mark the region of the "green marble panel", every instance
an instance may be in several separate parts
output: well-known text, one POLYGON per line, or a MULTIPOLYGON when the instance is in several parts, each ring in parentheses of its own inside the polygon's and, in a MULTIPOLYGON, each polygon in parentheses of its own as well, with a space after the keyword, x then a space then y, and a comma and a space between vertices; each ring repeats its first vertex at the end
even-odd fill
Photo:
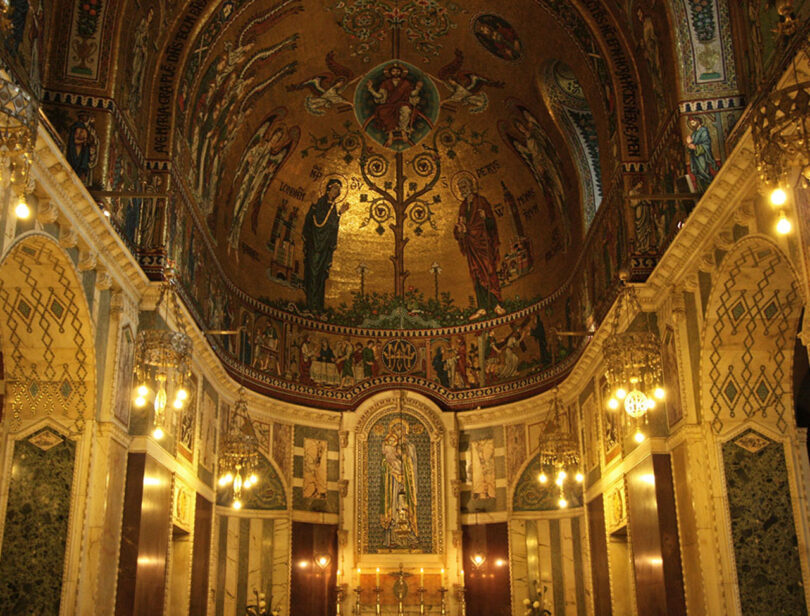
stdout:
POLYGON ((2 546, 0 550, 0 614, 36 614, 40 616, 57 615, 59 611, 66 546, 75 450, 75 443, 46 428, 26 439, 15 443, 2 546))
POLYGON ((737 573, 743 616, 758 616, 762 614, 787 614, 798 616, 807 615, 789 484, 783 447, 752 430, 722 445, 737 573))

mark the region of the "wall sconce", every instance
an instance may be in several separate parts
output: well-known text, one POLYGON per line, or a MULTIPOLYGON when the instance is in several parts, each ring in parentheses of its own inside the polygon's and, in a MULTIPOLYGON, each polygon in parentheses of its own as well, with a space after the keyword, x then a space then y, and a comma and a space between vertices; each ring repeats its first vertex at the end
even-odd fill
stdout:
POLYGON ((486 561, 486 556, 482 554, 478 553, 473 555, 471 559, 475 568, 479 569, 483 566, 486 561))
POLYGON ((321 571, 325 571, 329 566, 331 560, 330 556, 326 555, 319 555, 315 560, 315 564, 319 567, 321 571))

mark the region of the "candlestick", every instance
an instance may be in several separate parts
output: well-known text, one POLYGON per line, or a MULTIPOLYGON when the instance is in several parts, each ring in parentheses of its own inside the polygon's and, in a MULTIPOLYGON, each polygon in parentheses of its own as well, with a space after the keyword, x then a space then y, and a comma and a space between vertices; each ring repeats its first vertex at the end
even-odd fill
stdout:
POLYGON ((449 590, 442 585, 442 586, 439 590, 441 598, 440 613, 441 616, 446 616, 447 612, 446 594, 449 590))
MULTIPOLYGON (((459 604, 459 616, 466 616, 466 594, 464 584, 456 586, 457 597, 459 604)), ((462 580, 463 578, 463 569, 462 571, 462 580)))
POLYGON ((345 593, 345 586, 339 583, 336 589, 336 616, 341 616, 342 612, 342 605, 345 593))
POLYGON ((359 567, 358 569, 358 587, 354 589, 355 594, 356 596, 354 610, 354 616, 361 616, 361 599, 362 587, 360 587, 359 576, 359 567))
POLYGON ((424 588, 424 584, 421 584, 419 590, 418 588, 420 607, 419 612, 420 616, 425 614, 425 609, 424 596, 426 589, 424 588))
POLYGON ((381 594, 382 590, 379 584, 379 570, 378 568, 377 573, 378 580, 377 585, 375 589, 375 596, 376 594, 375 603, 375 612, 376 616, 381 616, 381 594))

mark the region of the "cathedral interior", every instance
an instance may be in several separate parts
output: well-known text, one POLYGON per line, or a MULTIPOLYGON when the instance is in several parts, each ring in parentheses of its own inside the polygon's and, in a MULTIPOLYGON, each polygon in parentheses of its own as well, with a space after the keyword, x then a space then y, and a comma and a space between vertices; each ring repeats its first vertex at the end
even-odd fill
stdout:
POLYGON ((809 326, 803 318, 810 285, 810 0, 1 0, 0 25, 0 615, 200 616, 642 616, 807 615, 810 596, 809 326))

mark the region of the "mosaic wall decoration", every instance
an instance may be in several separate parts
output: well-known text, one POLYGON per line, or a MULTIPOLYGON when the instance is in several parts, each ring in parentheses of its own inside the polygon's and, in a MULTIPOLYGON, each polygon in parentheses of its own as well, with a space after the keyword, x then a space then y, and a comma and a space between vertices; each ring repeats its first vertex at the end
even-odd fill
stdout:
POLYGON ((76 429, 83 429, 85 419, 95 412, 91 407, 95 385, 95 349, 93 345, 92 320, 73 264, 60 246, 46 235, 33 235, 14 245, 0 269, 0 305, 5 323, 5 342, 6 394, 10 402, 8 411, 12 430, 20 428, 24 412, 27 418, 57 414, 73 422, 76 429), (36 353, 36 363, 25 354, 36 353))
POLYGON ((805 615, 807 610, 798 543, 793 513, 792 499, 783 446, 752 430, 747 431, 723 445, 723 457, 738 585, 742 610, 745 616, 760 614, 765 605, 770 613, 805 615))
POLYGON ((597 391, 599 392, 597 404, 600 409, 602 428, 602 441, 604 449, 605 463, 607 464, 620 455, 621 445, 621 433, 620 418, 618 411, 614 411, 608 408, 607 402, 610 397, 606 377, 602 376, 599 380, 597 391))
MULTIPOLYGON (((200 470, 213 477, 216 450, 217 405, 218 399, 217 394, 207 380, 203 379, 199 418, 199 428, 198 465, 200 470)), ((223 408, 219 410, 223 418, 229 414, 223 402, 223 408)))
POLYGON ((191 375, 187 388, 189 396, 183 407, 177 414, 178 425, 176 430, 177 438, 178 453, 185 457, 189 461, 193 460, 195 440, 197 427, 197 410, 199 394, 198 391, 198 380, 195 375, 191 375))
POLYGON ((303 479, 302 498, 307 499, 327 499, 327 460, 328 444, 326 440, 321 440, 305 438, 303 449, 303 479))
POLYGON ((505 426, 507 461, 507 478, 509 485, 514 480, 527 455, 526 430, 525 424, 510 424, 505 426))
POLYGON ((59 614, 66 547, 76 444, 49 428, 44 428, 27 438, 14 443, 12 463, 13 471, 9 486, 0 562, 0 612, 7 614, 38 614, 55 616, 59 614))
POLYGON ((273 459, 279 468, 284 478, 289 481, 291 476, 292 454, 292 426, 284 423, 274 422, 273 427, 273 432, 272 453, 273 459))
POLYGON ((135 337, 131 327, 127 325, 121 329, 118 345, 117 364, 114 383, 114 401, 113 414, 126 429, 129 425, 131 407, 132 407, 134 347, 135 337))
POLYGON ((600 427, 599 410, 602 406, 597 401, 597 397, 591 393, 582 404, 582 412, 584 427, 584 455, 583 462, 585 470, 589 470, 599 465, 600 461, 600 427))
POLYGON ((42 77, 47 48, 45 36, 46 20, 54 19, 53 8, 49 5, 47 14, 42 0, 12 0, 8 3, 9 15, 9 31, 4 37, 4 44, 0 51, 0 55, 8 59, 7 66, 13 71, 18 81, 37 97, 41 97, 42 87, 42 77))
POLYGON ((580 184, 586 227, 590 225, 602 199, 601 159, 600 161, 598 136, 592 110, 585 97, 583 89, 571 68, 562 61, 557 60, 547 63, 543 74, 542 87, 550 105, 557 112, 561 126, 571 148, 579 154, 575 157, 579 174, 580 184))
POLYGON ((684 82, 683 88, 685 92, 706 94, 714 92, 727 92, 736 87, 736 73, 729 21, 728 3, 724 0, 669 0, 678 26, 678 49, 684 61, 681 76, 684 82))
POLYGON ((292 485, 293 505, 294 509, 332 513, 337 513, 339 508, 339 492, 337 483, 339 478, 339 440, 338 431, 297 425, 293 429, 293 481, 292 485))
POLYGON ((374 425, 368 437, 367 517, 368 521, 367 553, 390 553, 399 551, 429 553, 434 551, 433 541, 432 502, 430 438, 423 424, 415 417, 409 414, 393 413, 379 419, 374 425))
POLYGON ((683 402, 681 395, 677 350, 674 328, 668 326, 665 331, 662 352, 662 367, 666 392, 666 403, 668 425, 672 427, 682 419, 684 414, 683 402))
MULTIPOLYGON (((534 456, 523 471, 516 485, 512 499, 512 511, 559 511, 558 501, 560 497, 558 488, 555 484, 544 485, 539 483, 538 479, 541 469, 539 456, 534 456)), ((583 497, 582 486, 569 481, 564 484, 564 494, 569 507, 580 507, 583 503, 583 497)))
POLYGON ((703 359, 709 381, 707 404, 712 428, 717 433, 731 422, 737 422, 757 416, 783 432, 794 423, 790 392, 785 385, 791 370, 794 339, 797 331, 800 308, 799 290, 786 258, 775 245, 758 238, 743 238, 724 259, 707 307, 703 359))
POLYGON ((499 427, 466 430, 460 434, 458 451, 459 461, 459 479, 462 483, 460 495, 461 509, 463 513, 506 510, 507 500, 506 469, 506 456, 503 429, 499 427))

